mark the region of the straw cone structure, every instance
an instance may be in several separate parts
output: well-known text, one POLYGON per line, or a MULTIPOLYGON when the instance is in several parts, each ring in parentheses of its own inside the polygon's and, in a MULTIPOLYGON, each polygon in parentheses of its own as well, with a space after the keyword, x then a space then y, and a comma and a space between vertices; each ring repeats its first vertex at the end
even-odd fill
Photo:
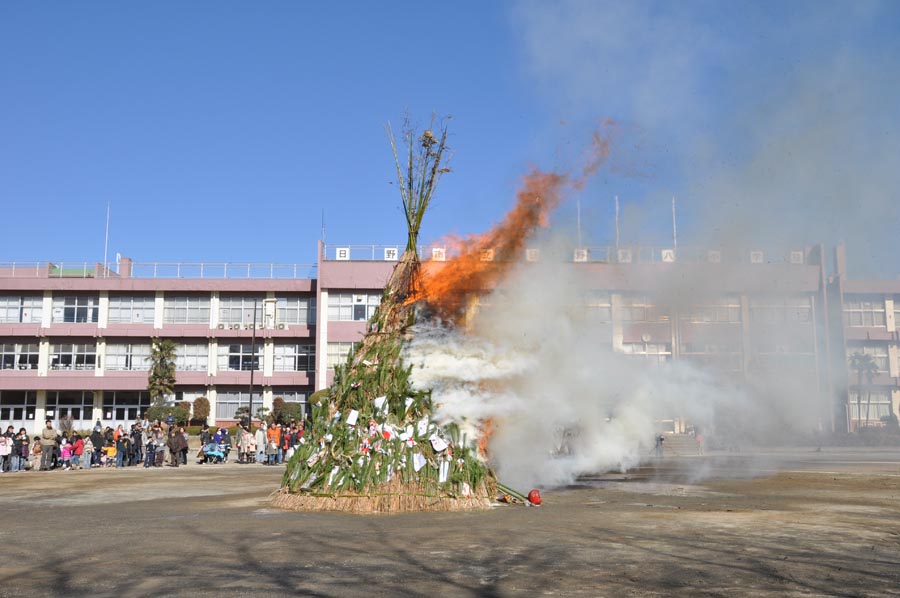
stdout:
POLYGON ((271 497, 274 507, 299 510, 327 510, 360 513, 392 513, 408 511, 444 511, 488 508, 496 494, 496 480, 474 446, 467 446, 455 425, 438 426, 430 419, 433 411, 430 393, 412 390, 409 369, 402 362, 401 351, 422 304, 415 300, 419 293, 420 265, 416 250, 418 230, 440 175, 448 170, 441 163, 445 151, 446 127, 436 137, 430 129, 417 137, 407 125, 403 131, 409 150, 405 160, 401 160, 391 135, 409 233, 408 247, 396 266, 365 337, 350 354, 345 366, 337 368, 328 395, 312 404, 312 422, 287 465, 281 488, 271 497))

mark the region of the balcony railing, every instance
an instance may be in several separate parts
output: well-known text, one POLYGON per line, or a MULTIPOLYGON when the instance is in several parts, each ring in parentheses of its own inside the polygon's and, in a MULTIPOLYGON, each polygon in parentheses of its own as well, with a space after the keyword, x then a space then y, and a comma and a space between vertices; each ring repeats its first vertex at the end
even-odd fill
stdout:
POLYGON ((118 271, 111 268, 105 270, 103 265, 89 262, 0 262, 0 278, 115 278, 206 279, 303 279, 316 278, 316 264, 284 263, 197 262, 141 262, 129 263, 130 275, 120 267, 118 271))

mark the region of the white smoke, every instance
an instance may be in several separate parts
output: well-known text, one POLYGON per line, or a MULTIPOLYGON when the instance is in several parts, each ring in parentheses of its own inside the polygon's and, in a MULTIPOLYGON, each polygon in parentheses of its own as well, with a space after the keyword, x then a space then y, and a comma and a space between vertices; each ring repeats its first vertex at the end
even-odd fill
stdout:
POLYGON ((489 454, 500 478, 515 487, 556 486, 572 482, 579 474, 631 468, 651 454, 660 419, 676 415, 686 417, 699 429, 712 430, 723 407, 746 409, 750 404, 744 394, 708 373, 681 362, 650 368, 644 360, 614 352, 602 324, 593 323, 583 301, 586 289, 570 268, 561 267, 561 259, 549 256, 539 263, 523 264, 503 286, 487 297, 472 325, 466 331, 437 326, 420 328, 403 356, 411 366, 414 387, 431 390, 436 407, 435 419, 441 423, 456 422, 472 442, 480 435, 479 423, 491 418, 495 430, 489 445, 489 454))

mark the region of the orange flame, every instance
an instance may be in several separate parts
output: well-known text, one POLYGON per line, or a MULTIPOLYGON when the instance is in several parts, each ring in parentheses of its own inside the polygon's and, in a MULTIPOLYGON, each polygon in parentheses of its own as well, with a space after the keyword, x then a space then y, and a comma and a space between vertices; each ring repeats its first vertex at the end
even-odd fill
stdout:
POLYGON ((505 277, 509 270, 522 256, 527 242, 531 239, 538 227, 546 227, 549 222, 549 213, 559 205, 566 187, 570 185, 575 190, 581 190, 590 176, 594 175, 610 154, 609 131, 615 124, 607 119, 593 135, 591 147, 579 176, 573 180, 567 173, 543 172, 535 168, 525 176, 522 189, 517 193, 516 204, 500 223, 487 233, 461 238, 452 236, 444 239, 449 259, 445 262, 430 261, 423 264, 420 291, 413 301, 423 299, 442 318, 456 321, 464 308, 467 295, 492 288, 505 277))

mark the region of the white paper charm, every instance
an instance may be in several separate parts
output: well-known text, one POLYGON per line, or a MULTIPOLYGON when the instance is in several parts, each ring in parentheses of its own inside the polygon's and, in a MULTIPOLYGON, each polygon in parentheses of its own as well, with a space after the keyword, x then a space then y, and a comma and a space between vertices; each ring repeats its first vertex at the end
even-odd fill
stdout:
POLYGON ((373 403, 375 408, 380 411, 386 409, 387 401, 387 396, 382 396, 374 399, 373 403))
POLYGON ((430 437, 430 441, 435 452, 439 453, 445 450, 448 446, 446 442, 441 438, 434 434, 430 437))
POLYGON ((347 417, 347 424, 352 426, 356 424, 358 418, 359 412, 356 410, 351 410, 347 417))
POLYGON ((439 474, 439 483, 443 483, 447 482, 448 478, 449 470, 449 461, 444 460, 440 463, 439 474))
POLYGON ((426 459, 422 454, 417 452, 413 457, 413 465, 416 472, 420 471, 426 464, 426 459))

